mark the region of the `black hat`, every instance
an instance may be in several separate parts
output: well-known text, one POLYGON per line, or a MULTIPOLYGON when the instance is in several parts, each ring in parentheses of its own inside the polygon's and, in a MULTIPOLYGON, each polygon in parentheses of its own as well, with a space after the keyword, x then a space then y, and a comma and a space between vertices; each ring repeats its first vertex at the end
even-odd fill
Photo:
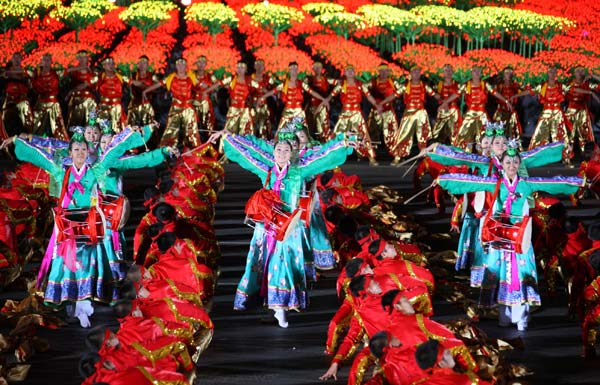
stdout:
POLYGON ((388 311, 388 309, 394 306, 394 300, 399 293, 400 293, 400 289, 392 289, 384 294, 381 299, 382 305, 384 311, 388 311))
POLYGON ((78 368, 80 376, 85 379, 89 377, 94 374, 96 370, 95 366, 97 362, 99 362, 101 358, 99 354, 94 352, 84 353, 80 358, 78 368))
POLYGON ((345 235, 351 238, 354 238, 354 235, 357 229, 357 224, 353 217, 350 215, 345 215, 340 218, 338 225, 339 230, 345 235))
POLYGON ((550 217, 550 218, 557 219, 563 218, 566 214, 566 209, 564 205, 560 202, 559 202, 552 205, 548 208, 548 213, 550 217))
POLYGON ((174 220, 176 212, 175 208, 170 204, 163 202, 159 202, 153 209, 153 215, 161 222, 169 222, 174 220))
POLYGON ((177 238, 175 233, 173 232, 165 232, 158 237, 156 241, 157 245, 159 249, 162 253, 166 252, 175 242, 177 238))
POLYGON ((348 278, 352 278, 358 274, 363 263, 364 263, 364 259, 360 258, 354 258, 347 262, 347 263, 345 267, 346 277, 348 278))
POLYGON ((439 341, 435 340, 430 340, 423 343, 418 346, 415 355, 416 361, 419 367, 424 370, 432 367, 436 364, 440 347, 439 341))
POLYGON ((385 331, 380 331, 371 338, 369 342, 369 349, 374 356, 379 359, 383 356, 384 349, 388 344, 388 333, 385 331))

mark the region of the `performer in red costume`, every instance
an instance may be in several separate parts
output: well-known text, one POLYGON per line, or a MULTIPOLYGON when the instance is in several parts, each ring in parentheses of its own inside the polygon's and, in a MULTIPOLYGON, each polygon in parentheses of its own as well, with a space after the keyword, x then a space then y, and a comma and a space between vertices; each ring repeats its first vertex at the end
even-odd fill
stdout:
POLYGON ((210 95, 207 90, 218 81, 215 76, 206 70, 207 60, 206 56, 199 56, 196 62, 196 69, 195 74, 197 82, 193 90, 194 94, 193 99, 193 103, 198 119, 200 129, 208 131, 208 135, 213 133, 215 120, 213 104, 210 95))
POLYGON ((421 69, 416 66, 411 68, 409 80, 402 86, 397 89, 396 96, 404 96, 405 111, 397 129, 390 138, 386 140, 389 152, 395 157, 393 164, 397 164, 401 159, 408 156, 412 147, 413 141, 413 137, 416 136, 419 149, 424 149, 431 138, 431 129, 427 112, 425 109, 425 101, 426 95, 435 96, 435 92, 421 81, 421 69))
POLYGON ((165 130, 160 141, 159 146, 176 146, 180 145, 190 148, 194 148, 200 145, 201 141, 198 129, 197 117, 192 103, 193 89, 197 82, 196 76, 187 70, 187 63, 185 59, 181 58, 176 60, 176 71, 167 76, 162 82, 156 83, 145 89, 142 93, 144 101, 148 94, 162 86, 166 87, 173 95, 171 108, 170 109, 165 130))
MULTIPOLYGON (((519 138, 522 134, 522 128, 518 118, 517 111, 510 105, 503 103, 499 103, 496 111, 493 116, 493 121, 504 123, 507 137, 512 138, 519 138)), ((510 103, 515 103, 523 90, 514 79, 514 71, 511 67, 507 67, 502 72, 502 81, 495 86, 495 91, 504 97, 510 103)))
POLYGON ((94 87, 98 80, 97 74, 93 71, 89 65, 89 53, 84 50, 79 50, 76 55, 78 62, 78 66, 67 68, 67 73, 71 78, 71 89, 66 96, 69 103, 67 125, 68 127, 77 126, 87 126, 89 113, 96 110, 97 105, 93 93, 94 87))
MULTIPOLYGON (((586 77, 586 71, 583 67, 579 66, 573 70, 574 78, 572 82, 566 87, 567 91, 566 95, 567 107, 565 112, 565 116, 571 125, 571 129, 569 137, 569 143, 573 150, 576 140, 582 153, 583 153, 585 144, 590 142, 595 143, 593 132, 592 124, 588 107, 590 97, 600 104, 600 99, 593 91, 597 88, 597 84, 590 84, 586 77)), ((596 80, 600 80, 600 78, 595 77, 596 80)))
POLYGON ((327 105, 332 97, 339 95, 343 107, 333 131, 332 136, 342 132, 351 132, 355 131, 363 140, 363 145, 357 150, 361 155, 369 158, 370 165, 374 166, 378 165, 375 159, 375 153, 361 109, 361 102, 364 95, 368 100, 379 113, 381 113, 381 108, 369 92, 365 85, 355 78, 355 71, 353 65, 348 65, 345 69, 344 76, 344 80, 337 84, 334 88, 331 94, 327 97, 323 103, 327 105))
POLYGON ((33 116, 28 96, 29 89, 27 82, 27 73, 21 64, 22 58, 21 54, 17 52, 12 56, 11 61, 5 70, 0 73, 0 77, 4 77, 6 80, 5 90, 6 94, 0 115, 0 139, 4 140, 11 136, 16 135, 23 132, 30 133, 33 127, 33 116))
MULTIPOLYGON (((309 130, 314 136, 324 142, 331 137, 330 116, 330 109, 328 104, 322 104, 320 99, 311 97, 310 102, 306 110, 306 117, 309 130)), ((314 62, 312 67, 313 71, 313 75, 307 77, 306 81, 311 89, 315 90, 319 95, 326 95, 330 94, 331 89, 337 82, 333 79, 327 78, 324 74, 323 65, 319 62, 314 62)))
POLYGON ((432 129, 432 137, 434 141, 442 143, 449 143, 452 139, 452 135, 457 132, 462 120, 458 101, 460 97, 458 84, 453 79, 453 67, 449 64, 445 64, 443 68, 443 79, 439 82, 436 90, 439 95, 439 105, 437 113, 436 121, 432 129))
POLYGON ((125 123, 125 115, 123 111, 122 101, 124 81, 123 77, 116 72, 114 60, 111 56, 102 60, 102 67, 104 72, 99 77, 97 87, 99 96, 98 111, 98 118, 106 120, 110 122, 111 127, 114 132, 118 133, 122 131, 125 123))
POLYGON ((378 66, 378 76, 372 79, 370 83, 370 91, 372 96, 381 107, 381 113, 377 113, 377 110, 372 109, 369 114, 368 120, 369 134, 372 140, 378 142, 380 141, 383 133, 383 138, 385 138, 386 146, 390 148, 388 141, 392 140, 397 129, 398 123, 396 116, 394 105, 394 100, 396 96, 397 86, 390 75, 391 73, 388 64, 382 63, 378 66))
POLYGON ((472 76, 471 80, 461 86, 459 90, 462 95, 464 95, 467 106, 467 112, 464 114, 462 123, 457 132, 453 133, 453 145, 467 150, 475 143, 479 143, 481 135, 485 128, 486 124, 489 120, 486 109, 487 102, 489 93, 504 104, 508 110, 512 110, 512 107, 508 101, 489 84, 482 79, 482 71, 481 67, 473 67, 471 72, 472 76))
POLYGON ((142 55, 138 60, 137 69, 132 75, 130 82, 131 100, 128 108, 127 123, 130 125, 138 125, 140 126, 148 124, 154 121, 154 110, 150 100, 150 95, 146 95, 145 101, 142 95, 143 91, 153 85, 156 81, 154 74, 149 69, 149 59, 146 55, 142 55))
POLYGON ((52 55, 48 53, 42 56, 41 64, 36 70, 31 81, 33 89, 37 96, 37 101, 33 110, 33 134, 43 136, 55 137, 65 141, 69 141, 69 136, 67 132, 58 100, 59 86, 59 76, 52 68, 52 55))

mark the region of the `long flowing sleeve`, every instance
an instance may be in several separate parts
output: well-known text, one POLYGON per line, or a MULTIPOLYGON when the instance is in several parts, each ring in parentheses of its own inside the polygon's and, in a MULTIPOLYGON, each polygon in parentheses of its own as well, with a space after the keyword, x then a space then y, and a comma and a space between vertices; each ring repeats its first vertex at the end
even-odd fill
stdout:
POLYGON ((243 168, 255 174, 264 182, 270 168, 270 164, 267 164, 246 148, 250 143, 242 137, 234 135, 225 135, 222 140, 224 152, 228 159, 239 164, 243 168))
POLYGON ((122 171, 124 171, 149 167, 153 167, 157 166, 165 161, 169 154, 167 148, 163 147, 147 152, 138 155, 122 157, 118 159, 118 160, 112 168, 122 171))
POLYGON ((242 136, 238 135, 231 135, 231 140, 238 141, 241 145, 245 146, 246 150, 252 154, 252 156, 271 166, 271 168, 274 164, 274 156, 273 158, 274 145, 273 143, 253 135, 246 135, 242 136))
POLYGON ((529 151, 522 152, 521 155, 522 164, 527 168, 540 167, 549 164, 558 162, 562 160, 562 154, 564 147, 564 142, 555 142, 540 146, 539 146, 529 151))
POLYGON ((144 145, 145 141, 145 137, 149 131, 151 135, 151 125, 146 125, 143 129, 143 134, 130 129, 126 129, 120 133, 114 136, 110 144, 94 167, 97 171, 97 175, 104 174, 105 171, 113 167, 117 164, 120 157, 128 150, 144 145))
POLYGON ((449 146, 443 145, 438 145, 433 152, 429 153, 428 156, 434 161, 447 166, 466 166, 479 169, 481 175, 486 175, 490 162, 490 158, 480 155, 458 151, 449 146))
POLYGON ((577 177, 571 177, 558 176, 550 178, 532 177, 525 180, 527 186, 532 192, 539 191, 543 191, 552 194, 563 194, 567 195, 575 193, 578 189, 584 185, 584 179, 577 177))
POLYGON ((443 174, 438 177, 437 181, 440 186, 452 194, 461 194, 479 191, 487 191, 492 192, 495 190, 498 178, 477 176, 469 174, 443 174))
POLYGON ((41 149, 34 146, 28 142, 18 137, 15 141, 15 155, 19 160, 31 163, 47 171, 52 175, 56 175, 62 171, 62 167, 54 162, 52 155, 41 149))
POLYGON ((303 158, 299 168, 301 174, 304 179, 321 173, 328 170, 332 169, 345 163, 348 153, 348 149, 345 144, 345 141, 338 141, 333 144, 322 151, 320 151, 303 158))

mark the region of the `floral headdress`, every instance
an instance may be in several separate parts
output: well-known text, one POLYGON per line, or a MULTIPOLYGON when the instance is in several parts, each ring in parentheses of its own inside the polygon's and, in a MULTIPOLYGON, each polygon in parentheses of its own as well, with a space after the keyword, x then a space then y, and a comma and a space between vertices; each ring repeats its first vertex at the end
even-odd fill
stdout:
POLYGON ((519 152, 520 144, 518 139, 512 138, 514 139, 510 139, 507 143, 507 148, 506 152, 508 156, 512 157, 519 156, 519 152))
POLYGON ((71 141, 78 142, 85 142, 85 138, 84 134, 85 128, 80 126, 74 126, 70 128, 70 130, 73 134, 71 138, 71 141))
POLYGON ((95 110, 91 110, 88 114, 88 125, 90 126, 94 126, 96 123, 98 119, 98 115, 96 111, 95 110))
POLYGON ((286 124, 278 133, 277 137, 278 141, 291 141, 296 140, 296 132, 303 130, 305 127, 304 123, 304 119, 300 117, 294 117, 291 121, 286 124))

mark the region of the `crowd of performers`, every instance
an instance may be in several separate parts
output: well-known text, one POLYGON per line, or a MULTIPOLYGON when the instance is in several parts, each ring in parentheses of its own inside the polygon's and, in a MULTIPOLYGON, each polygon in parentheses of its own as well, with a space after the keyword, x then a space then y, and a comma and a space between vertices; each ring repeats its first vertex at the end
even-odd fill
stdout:
POLYGON ((463 219, 456 269, 471 269, 471 287, 480 288, 479 305, 497 307, 500 327, 514 324, 520 332, 528 328, 532 306, 541 306, 535 252, 540 252, 549 283, 558 276, 558 265, 569 287, 570 311, 582 318, 585 357, 594 355, 600 312, 598 271, 600 256, 593 244, 600 238, 598 226, 589 231, 560 211, 558 203, 542 199, 537 192, 572 195, 575 202, 590 179, 594 190, 598 156, 583 162, 579 177, 529 178, 526 169, 561 161, 571 163, 575 143, 582 149, 594 142, 587 104, 594 95, 581 67, 574 70, 575 79, 569 87, 556 82, 556 68, 548 69, 548 81, 535 90, 523 90, 513 81, 511 68, 502 72, 503 81, 494 87, 481 80, 481 68, 474 67, 471 81, 457 86, 448 65, 436 91, 421 81, 419 67, 412 68, 406 85, 396 84, 386 66, 379 66, 379 76, 369 85, 355 79, 353 66, 346 67, 342 80, 327 79, 319 62, 306 82, 298 79, 298 64, 291 62, 287 78, 278 85, 265 74, 264 63, 256 62, 254 75, 246 75, 247 64, 238 62, 234 76, 219 81, 206 71, 206 58, 200 58, 190 73, 183 58, 176 61, 176 71, 159 82, 148 70, 148 59, 140 58, 137 72, 130 81, 117 74, 112 58, 102 60, 102 74, 91 69, 87 52, 78 53, 79 65, 66 71, 71 80, 66 126, 62 121, 57 78, 47 54, 34 75, 22 69, 18 54, 4 73, 7 91, 0 129, 5 139, 0 149, 13 145, 16 158, 34 165, 21 165, 2 194, 6 213, 1 218, 8 231, 2 235, 3 264, 23 266, 27 259, 19 256, 16 239, 43 229, 43 216, 54 203, 54 225, 37 280, 47 305, 62 307, 84 327, 90 327, 94 301, 113 304, 122 325, 116 333, 100 326, 87 337, 92 352, 81 364, 87 383, 129 381, 190 381, 194 361, 210 341, 213 325, 207 314, 216 281, 218 248, 212 226, 216 194, 222 186, 223 170, 210 144, 201 145, 201 131, 211 133, 207 141, 219 144, 226 158, 258 176, 263 186, 246 204, 246 222, 254 227, 245 269, 235 294, 234 308, 241 311, 257 305, 271 309, 280 327, 287 328, 289 310, 303 311, 308 305, 308 283, 317 278, 317 271, 342 267, 337 286, 341 305, 328 330, 327 352, 333 355, 332 364, 321 379, 336 377, 340 363, 350 358, 365 337, 371 342, 354 359, 349 383, 483 383, 494 378, 479 379, 474 352, 448 328, 431 320, 434 279, 418 246, 398 240, 366 211, 369 201, 357 178, 329 170, 342 165, 354 149, 376 165, 373 143, 381 134, 395 165, 410 154, 415 135, 425 161, 414 179, 429 171, 434 177, 434 199, 441 205, 442 190, 462 196, 453 214, 452 229, 463 219), (172 166, 145 198, 149 211, 138 227, 134 241, 134 264, 127 269, 122 231, 127 204, 123 196, 122 174, 129 169, 158 166, 172 157, 172 166), (527 152, 521 152, 517 139, 522 133, 513 103, 527 93, 536 93, 544 107, 527 152), (157 134, 150 95, 163 86, 174 96, 164 132, 157 134), (212 93, 222 86, 230 91, 230 102, 224 130, 215 131, 212 93), (275 133, 271 135, 272 113, 266 100, 276 94, 285 105, 275 133), (441 104, 432 130, 425 107, 426 94, 437 99, 441 104), (343 109, 334 128, 330 129, 329 102, 338 95, 343 109), (153 134, 160 136, 159 148, 133 156, 130 152, 145 145, 153 134), (486 111, 488 93, 500 101, 492 124, 486 111), (122 107, 124 85, 130 85, 132 99, 126 114, 122 107), (393 100, 404 97, 405 113, 398 123, 393 100), (374 106, 365 121, 362 110, 363 96, 374 106), (33 110, 28 106, 29 83, 38 97, 33 110), (463 95, 468 110, 461 116, 458 101, 463 95), (371 379, 364 375, 373 364, 379 367, 371 379), (18 222, 19 203, 29 219, 18 222), (305 109, 304 92, 312 98, 305 109), (432 139, 453 144, 429 144, 432 139), (321 142, 311 140, 311 131, 321 142))
POLYGON ((512 68, 507 68, 497 75, 495 85, 482 79, 482 68, 473 66, 470 79, 462 85, 453 80, 453 68, 449 65, 444 66, 442 80, 434 86, 423 80, 419 66, 412 67, 405 83, 394 79, 388 66, 383 63, 377 67, 378 75, 365 84, 356 78, 354 66, 348 65, 339 79, 328 77, 321 63, 314 62, 310 76, 300 80, 297 62, 290 62, 286 76, 282 79, 271 77, 262 60, 255 61, 253 73, 249 73, 247 64, 239 61, 232 76, 218 79, 207 68, 207 58, 201 55, 192 66, 183 59, 175 60, 175 71, 160 79, 150 70, 147 57, 140 56, 134 73, 128 77, 120 75, 111 56, 101 59, 99 72, 92 68, 88 52, 80 51, 77 55, 78 64, 59 73, 69 81, 64 81, 53 68, 51 55, 44 55, 35 71, 28 71, 21 64, 21 55, 16 53, 3 73, 6 93, 0 121, 0 135, 2 139, 23 132, 66 139, 70 136, 65 127, 84 126, 90 111, 97 110, 100 118, 109 120, 113 131, 120 133, 126 125, 145 125, 155 120, 153 96, 159 88, 164 88, 173 96, 164 131, 155 133, 160 146, 186 145, 193 149, 215 129, 215 91, 225 89, 229 96, 224 128, 235 134, 252 134, 264 139, 273 139, 276 131, 298 116, 306 120, 309 134, 322 141, 330 140, 340 133, 356 131, 364 144, 357 151, 373 165, 377 164, 374 146, 382 140, 395 165, 408 156, 415 139, 421 150, 431 141, 444 142, 469 151, 478 142, 487 121, 504 122, 508 137, 519 137, 523 131, 516 108, 521 97, 528 94, 536 96, 542 108, 529 146, 530 150, 550 142, 564 141, 563 163, 571 163, 575 150, 594 140, 588 104, 591 98, 600 101, 594 91, 600 78, 579 67, 572 69, 573 78, 568 84, 558 83, 556 67, 548 68, 546 81, 534 88, 518 84, 514 79, 512 68), (432 126, 426 108, 427 98, 434 98, 439 106, 432 126), (330 115, 332 98, 340 99, 341 109, 334 126, 330 115), (491 120, 488 114, 488 99, 493 98, 497 104, 491 120), (404 108, 401 118, 397 116, 395 99, 401 100, 404 108), (363 98, 372 106, 367 118, 363 114, 363 98))
MULTIPOLYGON (((216 152, 210 145, 200 146, 181 154, 177 148, 164 147, 134 155, 129 151, 145 144, 157 124, 127 127, 117 134, 112 130, 108 121, 98 120, 93 114, 85 127, 74 127, 69 141, 23 134, 5 139, 1 148, 14 147, 14 156, 23 162, 6 178, 8 185, 2 189, 2 267, 23 267, 29 257, 21 257, 19 240, 30 238, 48 240, 38 275, 36 290, 43 291, 43 302, 47 307, 66 310, 66 316, 86 328, 90 327, 95 303, 111 304, 121 324, 116 334, 104 326, 93 328, 87 339, 91 353, 82 359, 80 368, 88 383, 104 382, 112 384, 127 383, 151 384, 163 381, 180 384, 192 383, 197 359, 211 341, 213 325, 209 315, 217 277, 219 250, 214 231, 213 222, 217 193, 222 190, 224 173, 216 152), (122 176, 128 170, 157 166, 166 163, 165 169, 155 186, 145 193, 147 212, 137 229, 134 240, 134 259, 128 258, 123 229, 131 209, 122 189, 122 176)), ((3 285, 15 278, 2 270, 3 285)))

